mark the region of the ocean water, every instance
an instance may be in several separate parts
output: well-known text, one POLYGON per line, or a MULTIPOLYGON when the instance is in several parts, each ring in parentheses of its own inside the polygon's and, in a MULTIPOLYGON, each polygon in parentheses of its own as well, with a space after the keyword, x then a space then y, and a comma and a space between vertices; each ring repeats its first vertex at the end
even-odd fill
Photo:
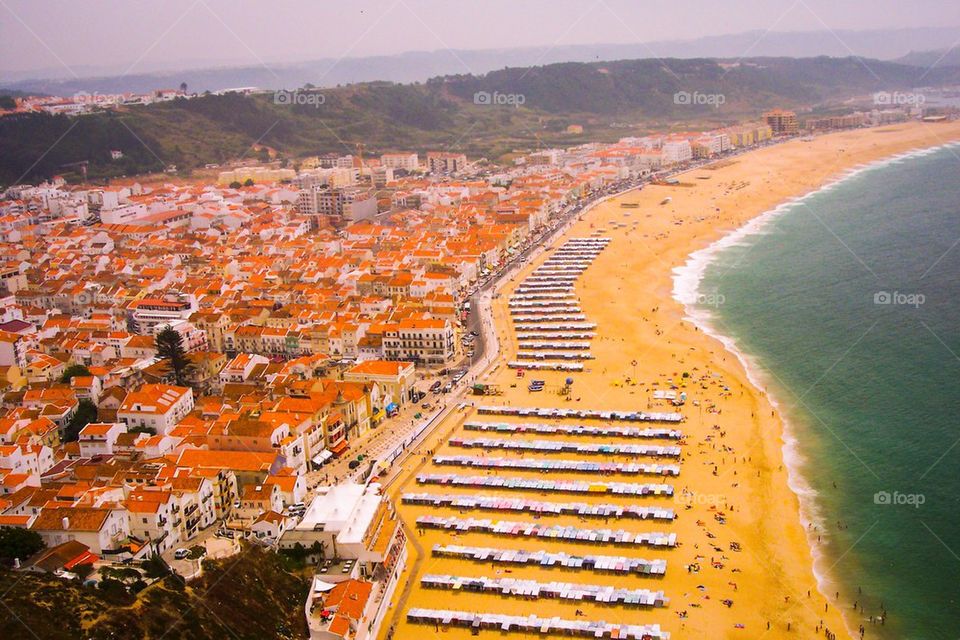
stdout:
POLYGON ((675 276, 675 294, 698 324, 724 341, 744 361, 754 381, 767 389, 787 419, 785 454, 816 557, 815 570, 825 594, 839 593, 852 630, 864 623, 868 638, 942 639, 960 637, 960 146, 941 147, 900 156, 859 168, 825 188, 777 208, 692 258, 675 276), (883 626, 867 620, 881 614, 881 606, 888 614, 883 626), (865 608, 853 614, 854 601, 865 608))

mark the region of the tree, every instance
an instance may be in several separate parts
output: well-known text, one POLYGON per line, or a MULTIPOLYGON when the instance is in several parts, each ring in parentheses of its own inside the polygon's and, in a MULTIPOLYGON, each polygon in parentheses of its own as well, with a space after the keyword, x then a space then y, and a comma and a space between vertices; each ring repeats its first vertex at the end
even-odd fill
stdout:
POLYGON ((245 186, 249 187, 254 185, 254 182, 252 178, 248 178, 243 184, 243 186, 245 186))
POLYGON ((18 559, 23 560, 32 556, 45 547, 42 537, 34 531, 17 527, 0 527, 0 559, 7 561, 18 559))
POLYGON ((243 185, 238 181, 232 181, 228 186, 232 189, 238 189, 243 185))
POLYGON ((92 563, 83 563, 73 567, 72 572, 76 574, 82 582, 87 579, 94 571, 94 567, 92 563))
POLYGON ((180 92, 186 94, 188 86, 186 82, 181 82, 180 85, 180 92))
POLYGON ((88 399, 81 399, 79 403, 78 409, 64 430, 64 441, 69 442, 78 440, 80 431, 88 424, 95 422, 98 418, 98 409, 96 405, 88 399))
POLYGON ((180 334, 169 326, 156 335, 156 346, 159 357, 168 361, 177 385, 182 386, 187 386, 187 380, 194 367, 182 345, 182 338, 180 334))
POLYGON ((150 435, 156 435, 156 432, 154 428, 146 426, 137 426, 128 429, 128 432, 133 433, 144 433, 150 435))
POLYGON ((93 375, 86 366, 78 364, 74 364, 67 367, 61 377, 60 381, 63 383, 69 383, 73 377, 85 377, 93 375))
POLYGON ((160 555, 156 554, 151 556, 146 560, 141 565, 147 577, 155 579, 163 578, 170 573, 170 569, 160 555))

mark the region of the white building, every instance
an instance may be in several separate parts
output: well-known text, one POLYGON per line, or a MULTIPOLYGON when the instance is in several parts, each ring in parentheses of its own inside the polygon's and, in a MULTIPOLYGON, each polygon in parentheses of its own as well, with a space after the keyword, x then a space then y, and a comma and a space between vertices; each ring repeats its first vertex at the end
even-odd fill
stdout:
POLYGON ((429 364, 444 364, 455 356, 455 332, 449 321, 444 319, 403 319, 397 324, 389 326, 383 333, 383 349, 385 360, 404 360, 429 364))
POLYGON ((335 570, 317 574, 307 599, 305 609, 311 640, 361 640, 376 638, 407 560, 406 539, 397 514, 378 484, 343 483, 335 486, 321 487, 300 522, 286 530, 280 541, 280 548, 292 548, 298 543, 309 549, 320 546, 322 558, 338 563, 335 570), (355 601, 354 612, 346 620, 346 609, 338 607, 341 591, 346 598, 355 601), (339 563, 346 560, 354 561, 343 570, 339 563))
POLYGON ((160 384, 146 384, 136 391, 128 393, 118 409, 117 418, 129 427, 147 427, 153 429, 157 435, 165 435, 193 409, 194 405, 193 391, 189 388, 160 384))
POLYGON ((384 154, 380 156, 382 166, 392 169, 402 169, 408 171, 416 171, 419 167, 419 159, 417 153, 396 153, 392 154, 384 154))
POLYGON ((691 160, 693 156, 691 146, 689 140, 671 140, 664 143, 661 150, 662 161, 664 165, 669 165, 681 163, 691 160))
POLYGON ((127 426, 122 423, 89 423, 79 433, 79 440, 80 456, 85 457, 91 457, 97 455, 109 455, 114 453, 114 445, 120 434, 127 432, 127 426))
POLYGON ((180 296, 168 295, 161 298, 144 298, 132 304, 128 323, 133 331, 142 335, 153 335, 163 328, 181 322, 189 320, 190 316, 197 310, 197 302, 193 296, 180 296))
POLYGON ((78 507, 46 507, 42 509, 30 528, 41 535, 48 548, 73 540, 83 543, 95 554, 102 555, 104 551, 119 550, 120 544, 129 534, 127 514, 125 509, 78 507))

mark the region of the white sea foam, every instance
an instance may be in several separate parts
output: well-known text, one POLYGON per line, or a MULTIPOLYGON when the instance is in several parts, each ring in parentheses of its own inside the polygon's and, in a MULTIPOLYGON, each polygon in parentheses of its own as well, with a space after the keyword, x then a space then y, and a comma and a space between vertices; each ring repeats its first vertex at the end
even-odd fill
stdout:
POLYGON ((740 349, 735 339, 720 332, 716 326, 716 317, 708 307, 697 305, 702 294, 701 287, 708 268, 729 248, 739 246, 746 246, 768 231, 766 227, 774 220, 810 198, 831 190, 867 172, 902 163, 912 158, 926 156, 947 148, 960 146, 960 143, 947 143, 931 147, 923 147, 852 167, 819 188, 793 198, 756 217, 704 248, 690 254, 685 264, 673 269, 673 297, 684 306, 686 318, 706 334, 717 339, 741 363, 751 383, 766 394, 769 400, 784 421, 782 453, 787 470, 789 488, 799 497, 801 523, 805 530, 813 558, 813 570, 819 590, 828 598, 836 581, 828 573, 832 565, 811 524, 822 533, 830 529, 824 527, 823 515, 818 503, 818 495, 803 475, 806 464, 795 426, 787 421, 775 396, 768 391, 771 386, 766 379, 770 374, 763 369, 751 355, 740 349))

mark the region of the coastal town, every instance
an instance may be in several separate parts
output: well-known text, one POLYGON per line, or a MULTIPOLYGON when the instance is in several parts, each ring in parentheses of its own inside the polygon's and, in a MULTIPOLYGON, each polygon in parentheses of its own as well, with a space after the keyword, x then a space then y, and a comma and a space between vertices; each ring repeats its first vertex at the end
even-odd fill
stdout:
MULTIPOLYGON (((457 546, 447 531, 502 536, 582 540, 663 550, 684 544, 672 527, 678 500, 692 495, 668 484, 692 449, 715 458, 715 440, 687 441, 684 422, 720 406, 720 397, 685 402, 701 385, 712 393, 723 386, 703 371, 690 386, 665 369, 650 394, 638 390, 631 415, 593 409, 578 377, 595 364, 598 327, 574 295, 574 284, 611 245, 650 232, 650 206, 622 201, 603 224, 585 226, 583 214, 612 196, 654 188, 664 217, 675 195, 691 188, 687 172, 734 163, 740 154, 786 141, 797 146, 819 134, 911 123, 925 115, 916 109, 890 108, 804 122, 793 111, 769 110, 760 119, 717 130, 658 134, 525 153, 505 168, 449 151, 331 154, 300 158, 294 167, 267 160, 239 162, 210 169, 209 179, 128 178, 101 185, 53 180, 9 186, 0 202, 0 525, 39 533, 46 549, 16 561, 17 568, 92 582, 157 556, 188 581, 202 574, 204 558, 226 558, 251 544, 304 559, 315 571, 303 610, 311 639, 393 638, 397 625, 412 628, 488 628, 594 636, 600 627, 589 619, 529 619, 516 605, 505 615, 427 606, 431 590, 489 591, 523 597, 620 602, 654 611, 682 595, 654 588, 596 591, 590 585, 546 582, 544 573, 483 578, 421 572, 410 560, 421 536, 438 558, 468 557, 497 567, 533 563, 649 575, 666 571, 666 560, 643 561, 607 551, 598 556, 529 555, 535 547, 457 546), (453 516, 449 509, 578 514, 578 528, 453 516), (552 403, 576 408, 510 415, 518 394, 536 399, 546 386, 552 403), (555 493, 617 494, 615 507, 543 501, 555 493), (506 478, 516 479, 513 501, 476 494, 506 478), (548 479, 554 470, 589 478, 573 485, 548 479), (655 533, 619 530, 620 518, 632 518, 655 533), (410 462, 432 464, 430 473, 403 477, 410 462), (622 500, 655 496, 656 506, 622 504, 622 500), (618 520, 611 530, 583 523, 598 518, 618 520), (483 414, 508 415, 502 419, 470 422, 483 414), (616 443, 590 444, 583 437, 616 439, 616 443), (512 473, 534 470, 530 485, 512 473), (404 591, 416 607, 399 606, 404 591), (577 234, 555 242, 573 224, 577 234), (585 462, 602 451, 604 463, 585 462), (636 475, 658 477, 637 485, 636 475)), ((669 638, 658 624, 604 623, 604 637, 669 638)), ((619 371, 622 389, 638 383, 635 359, 631 375, 619 371)), ((713 567, 740 545, 727 540, 713 567)), ((712 505, 710 517, 722 525, 724 507, 712 505)), ((731 180, 724 194, 745 187, 731 180)))

